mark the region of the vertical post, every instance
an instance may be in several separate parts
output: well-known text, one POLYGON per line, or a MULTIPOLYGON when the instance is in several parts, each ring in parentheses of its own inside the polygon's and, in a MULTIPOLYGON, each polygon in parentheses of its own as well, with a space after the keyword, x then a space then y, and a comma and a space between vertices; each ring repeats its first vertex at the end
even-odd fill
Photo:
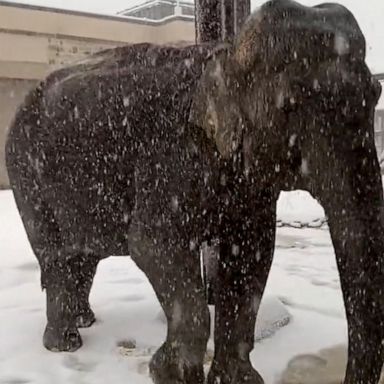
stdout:
POLYGON ((235 16, 235 26, 234 31, 235 29, 235 35, 239 32, 242 26, 246 20, 250 13, 250 8, 251 10, 250 4, 250 0, 234 0, 235 16))
POLYGON ((217 41, 217 42, 221 40, 221 13, 220 0, 196 0, 195 18, 196 32, 196 42, 199 43, 217 41))
MULTIPOLYGON (((222 38, 222 0, 195 0, 195 18, 196 44, 208 42, 219 42, 222 38)), ((201 258, 201 267, 203 283, 205 287, 208 304, 214 304, 214 297, 216 281, 216 268, 218 260, 218 254, 217 249, 204 243, 202 246, 200 254, 201 258)))
MULTIPOLYGON (((195 11, 196 39, 197 43, 226 41, 231 42, 239 31, 242 25, 250 13, 250 0, 195 0, 196 7, 195 11)), ((208 303, 214 305, 218 282, 216 274, 219 262, 219 243, 217 241, 209 246, 205 243, 201 249, 202 271, 202 277, 206 290, 208 303)))
POLYGON ((250 0, 221 0, 221 20, 222 30, 221 37, 223 41, 231 42, 239 31, 250 13, 250 0))
POLYGON ((232 41, 234 37, 239 31, 242 25, 250 13, 250 0, 196 0, 195 18, 196 26, 196 39, 197 43, 226 41, 232 41))
POLYGON ((222 33, 222 41, 230 42, 233 41, 235 34, 235 4, 236 0, 221 0, 221 11, 222 33))

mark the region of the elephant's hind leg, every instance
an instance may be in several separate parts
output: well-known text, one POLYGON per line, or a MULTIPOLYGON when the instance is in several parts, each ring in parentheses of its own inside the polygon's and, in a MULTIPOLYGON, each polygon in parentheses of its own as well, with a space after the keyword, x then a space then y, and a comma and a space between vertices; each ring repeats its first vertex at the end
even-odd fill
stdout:
MULTIPOLYGON (((46 292, 46 305, 47 323, 43 338, 43 344, 49 350, 57 352, 62 351, 68 351, 73 352, 82 346, 82 341, 77 328, 76 319, 78 305, 77 302, 77 294, 75 280, 71 277, 77 274, 76 270, 77 268, 75 259, 61 261, 61 257, 56 259, 55 262, 44 265, 43 277, 43 282, 46 292)), ((50 250, 47 257, 53 258, 57 251, 50 250)))
POLYGON ((47 323, 43 338, 43 344, 50 351, 74 351, 81 347, 82 343, 81 337, 78 331, 78 327, 91 325, 94 321, 94 316, 89 306, 88 298, 96 268, 99 259, 92 255, 87 255, 81 252, 66 249, 63 243, 62 234, 56 220, 54 211, 44 198, 44 193, 34 194, 27 200, 16 190, 15 197, 31 246, 40 264, 42 286, 46 291, 46 307, 47 323))
POLYGON ((145 237, 141 232, 137 232, 130 237, 130 252, 134 260, 150 280, 167 318, 167 337, 165 342, 155 354, 150 364, 150 372, 155 384, 204 384, 203 361, 209 336, 209 313, 202 282, 198 251, 190 251, 188 246, 183 245, 183 240, 179 238, 174 244, 167 240, 153 237, 145 237))
POLYGON ((89 298, 90 293, 99 260, 98 258, 92 255, 87 256, 89 257, 85 257, 81 260, 79 260, 80 264, 77 273, 76 292, 77 290, 77 302, 76 323, 77 327, 81 328, 90 327, 94 323, 96 319, 94 313, 90 307, 89 298))
POLYGON ((44 334, 43 343, 46 348, 53 351, 73 351, 81 347, 82 341, 76 325, 75 317, 77 305, 77 296, 73 276, 73 269, 68 262, 69 260, 63 249, 60 229, 55 219, 54 211, 45 198, 43 191, 36 189, 25 189, 23 184, 19 183, 13 187, 15 198, 30 244, 39 263, 41 271, 41 278, 42 288, 46 290, 46 302, 47 324, 44 334))
MULTIPOLYGON (((74 351, 81 347, 82 343, 78 328, 91 326, 95 320, 95 316, 89 305, 89 295, 96 269, 98 260, 94 255, 79 254, 61 255, 56 261, 45 266, 44 277, 47 299, 47 324, 43 339, 45 348, 54 351, 74 351)), ((50 258, 58 251, 52 251, 50 258)))

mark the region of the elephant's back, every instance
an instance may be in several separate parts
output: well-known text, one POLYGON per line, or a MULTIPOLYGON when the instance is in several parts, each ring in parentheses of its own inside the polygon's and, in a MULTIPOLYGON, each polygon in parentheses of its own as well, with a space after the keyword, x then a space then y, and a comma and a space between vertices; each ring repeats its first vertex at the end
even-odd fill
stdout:
MULTIPOLYGON (((138 148, 149 147, 148 154, 154 154, 154 148, 161 152, 167 153, 182 142, 179 132, 186 120, 192 93, 211 54, 211 48, 195 46, 183 48, 152 46, 148 43, 104 51, 76 64, 53 73, 26 97, 24 104, 19 108, 10 130, 7 143, 7 164, 12 186, 24 195, 28 195, 34 190, 45 198, 54 202, 60 201, 63 206, 71 207, 89 217, 95 216, 98 222, 106 219, 107 213, 99 211, 107 204, 113 212, 129 211, 129 207, 120 204, 120 200, 132 201, 134 164, 137 159, 136 152, 138 148)), ((180 156, 176 153, 170 156, 180 156)))
POLYGON ((136 117, 142 119, 149 115, 145 106, 154 105, 159 109, 163 100, 165 105, 176 102, 176 96, 181 97, 185 101, 190 96, 190 92, 196 85, 201 75, 206 63, 212 55, 213 45, 207 45, 200 46, 194 45, 185 47, 163 46, 145 43, 119 47, 102 51, 90 57, 71 66, 52 73, 43 84, 47 109, 57 112, 57 104, 66 99, 71 99, 78 109, 84 107, 89 109, 103 107, 132 119, 136 117))
POLYGON ((27 96, 23 104, 19 109, 9 131, 7 149, 9 168, 17 157, 25 157, 18 162, 28 167, 27 157, 33 162, 38 157, 42 172, 46 164, 53 177, 58 177, 64 165, 68 166, 71 161, 86 163, 89 159, 89 166, 97 167, 102 159, 111 154, 115 157, 134 150, 137 140, 151 141, 151 135, 161 136, 164 130, 185 122, 191 95, 212 50, 211 46, 193 46, 181 48, 148 44, 137 44, 103 51, 73 65, 54 72, 27 96))

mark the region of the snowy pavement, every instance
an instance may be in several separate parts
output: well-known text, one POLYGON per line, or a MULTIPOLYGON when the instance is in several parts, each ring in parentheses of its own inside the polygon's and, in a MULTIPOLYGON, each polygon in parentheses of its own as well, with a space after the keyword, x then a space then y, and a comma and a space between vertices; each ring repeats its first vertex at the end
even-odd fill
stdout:
MULTIPOLYGON (((101 262, 91 296, 91 302, 98 321, 91 329, 81 329, 84 345, 80 350, 74 353, 54 353, 46 351, 42 345, 42 334, 45 324, 45 297, 40 288, 38 265, 29 246, 10 191, 1 191, 0 199, 0 384, 54 383, 99 384, 109 380, 114 383, 150 384, 147 365, 152 353, 164 340, 166 330, 161 315, 161 310, 151 287, 144 276, 128 257, 112 257, 101 262), (132 351, 118 347, 122 342, 135 340, 136 348, 132 351)), ((280 298, 291 315, 291 321, 271 336, 256 343, 252 356, 253 363, 265 379, 266 384, 277 383, 280 375, 292 357, 301 353, 315 352, 322 348, 346 342, 346 326, 341 294, 334 256, 328 231, 323 229, 309 229, 279 228, 275 258, 269 279, 262 311, 268 312, 275 297, 280 298)), ((279 204, 279 217, 294 221, 307 220, 323 216, 321 208, 304 192, 282 195, 279 204)), ((212 340, 208 347, 212 350, 212 340)))

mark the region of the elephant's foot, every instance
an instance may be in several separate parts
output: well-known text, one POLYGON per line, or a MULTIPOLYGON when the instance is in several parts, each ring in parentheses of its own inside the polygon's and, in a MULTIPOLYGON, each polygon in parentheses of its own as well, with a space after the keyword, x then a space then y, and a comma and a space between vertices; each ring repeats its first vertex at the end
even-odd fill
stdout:
POLYGON ((51 351, 56 352, 74 352, 82 346, 82 340, 80 335, 76 327, 64 327, 66 328, 53 327, 48 324, 46 327, 43 338, 43 343, 46 348, 51 351))
POLYGON ((149 366, 151 376, 155 384, 203 384, 205 380, 204 381, 203 358, 199 362, 194 354, 190 352, 186 347, 184 352, 183 350, 183 346, 175 347, 172 346, 165 342, 155 354, 152 359, 149 366))
POLYGON ((89 308, 85 309, 87 310, 81 310, 78 314, 76 318, 76 327, 81 328, 86 328, 91 326, 96 320, 94 312, 89 308))
POLYGON ((237 360, 229 363, 223 364, 213 361, 211 368, 208 375, 207 384, 230 384, 234 383, 239 384, 264 384, 264 381, 260 375, 252 366, 250 362, 246 362, 237 360))

